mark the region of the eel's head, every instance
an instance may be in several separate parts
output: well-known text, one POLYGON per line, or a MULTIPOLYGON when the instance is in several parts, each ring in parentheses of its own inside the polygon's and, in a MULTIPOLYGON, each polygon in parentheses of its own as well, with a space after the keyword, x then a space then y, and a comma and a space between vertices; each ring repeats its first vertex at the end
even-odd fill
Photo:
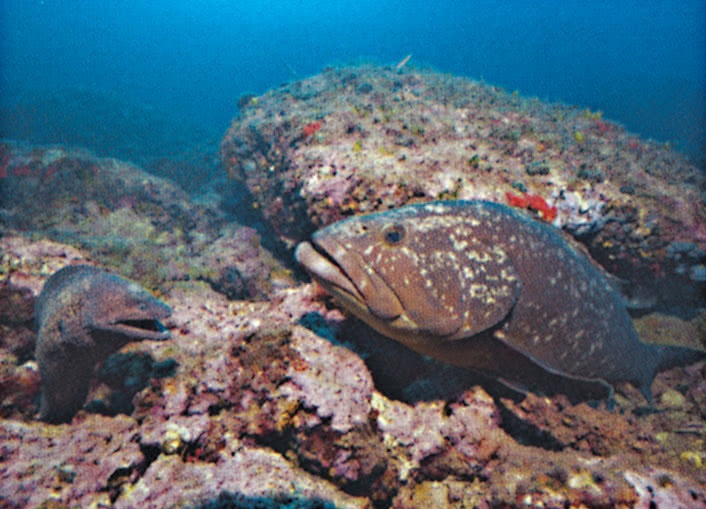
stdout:
POLYGON ((132 341, 145 339, 154 340, 163 340, 172 337, 161 322, 172 314, 170 307, 156 298, 136 283, 106 272, 92 280, 92 288, 85 311, 84 321, 92 331, 103 333, 122 341, 132 341))

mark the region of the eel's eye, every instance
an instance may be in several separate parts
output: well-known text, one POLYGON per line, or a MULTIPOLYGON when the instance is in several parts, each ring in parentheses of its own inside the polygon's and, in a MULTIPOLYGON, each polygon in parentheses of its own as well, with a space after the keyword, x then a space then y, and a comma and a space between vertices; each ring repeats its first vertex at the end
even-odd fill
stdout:
POLYGON ((384 241, 388 245, 396 245, 400 243, 404 239, 405 233, 405 228, 400 224, 394 223, 385 226, 382 231, 384 241))

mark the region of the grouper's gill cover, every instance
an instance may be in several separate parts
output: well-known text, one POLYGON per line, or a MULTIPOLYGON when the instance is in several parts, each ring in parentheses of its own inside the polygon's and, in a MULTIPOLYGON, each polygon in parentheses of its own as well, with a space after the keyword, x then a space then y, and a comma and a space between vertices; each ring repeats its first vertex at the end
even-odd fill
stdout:
POLYGON ((420 352, 443 361, 484 371, 532 389, 532 380, 511 380, 539 370, 505 365, 510 358, 541 367, 545 372, 579 380, 635 383, 649 400, 653 375, 660 369, 703 359, 704 352, 677 347, 657 347, 640 342, 621 297, 609 283, 603 271, 555 230, 503 205, 479 201, 465 202, 441 202, 403 207, 392 211, 347 219, 316 232, 311 242, 298 245, 295 258, 348 310, 380 332, 420 352))

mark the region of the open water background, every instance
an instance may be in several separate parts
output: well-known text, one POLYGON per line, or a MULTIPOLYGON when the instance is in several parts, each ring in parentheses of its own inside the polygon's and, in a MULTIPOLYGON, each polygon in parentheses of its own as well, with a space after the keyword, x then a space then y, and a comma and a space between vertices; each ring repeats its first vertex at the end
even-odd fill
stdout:
MULTIPOLYGON (((0 106, 5 112, 20 103, 39 103, 56 92, 80 91, 143 108, 192 124, 218 137, 237 112, 237 98, 246 93, 261 93, 284 82, 318 73, 324 66, 366 62, 393 64, 412 53, 412 63, 478 79, 527 95, 603 111, 606 118, 619 121, 634 133, 668 143, 703 166, 706 159, 706 3, 702 0, 647 1, 627 0, 561 1, 421 0, 359 0, 355 2, 303 0, 200 1, 172 0, 1 0, 0 5, 0 106)), ((97 114, 96 122, 112 124, 92 101, 84 102, 80 120, 52 126, 52 131, 36 137, 37 127, 18 126, 13 115, 3 114, 0 124, 0 136, 37 138, 41 141, 68 141, 97 114)), ((134 129, 150 131, 136 119, 134 129)), ((127 105, 123 116, 136 115, 127 105)), ((116 122, 116 128, 125 129, 124 123, 116 122)))

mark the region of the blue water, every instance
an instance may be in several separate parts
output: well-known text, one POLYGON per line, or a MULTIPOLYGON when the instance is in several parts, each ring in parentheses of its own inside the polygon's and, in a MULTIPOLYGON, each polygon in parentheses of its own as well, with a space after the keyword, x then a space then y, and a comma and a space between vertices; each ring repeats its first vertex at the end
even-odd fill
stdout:
POLYGON ((392 65, 411 52, 414 63, 486 81, 520 93, 596 109, 640 135, 669 143, 703 165, 706 155, 706 4, 703 0, 645 1, 630 0, 548 1, 359 0, 355 2, 300 0, 217 1, 165 0, 1 0, 0 5, 0 97, 4 106, 32 92, 71 89, 106 92, 184 117, 222 133, 237 110, 237 98, 246 92, 259 93, 291 80, 317 73, 325 66, 370 61, 392 65))

